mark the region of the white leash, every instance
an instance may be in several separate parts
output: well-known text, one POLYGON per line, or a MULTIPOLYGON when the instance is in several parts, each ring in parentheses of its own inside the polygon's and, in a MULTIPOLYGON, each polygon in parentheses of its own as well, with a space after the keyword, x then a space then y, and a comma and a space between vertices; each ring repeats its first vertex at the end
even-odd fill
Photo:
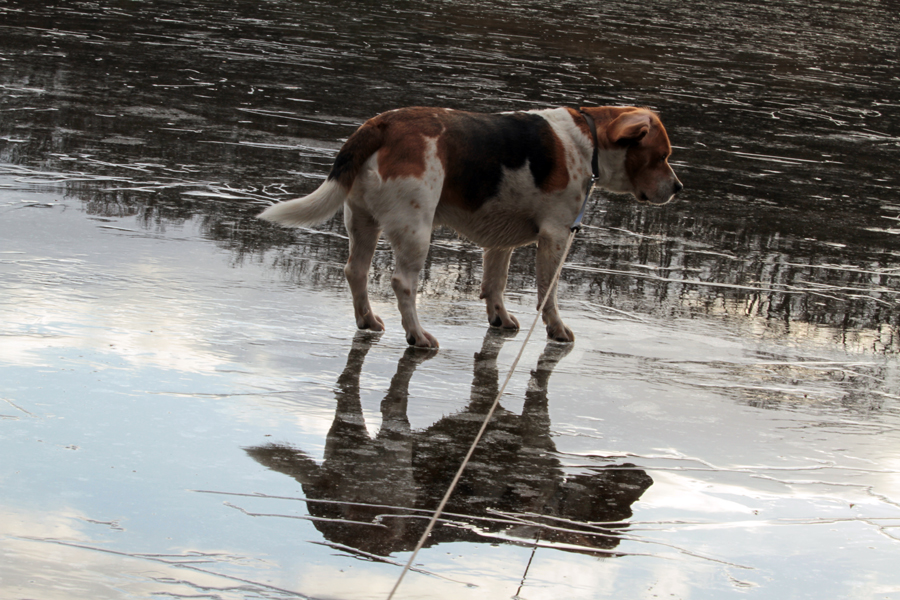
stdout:
POLYGON ((516 369, 554 287, 557 283, 576 233, 580 228, 589 197, 593 191, 596 177, 592 179, 584 200, 581 209, 572 226, 561 258, 550 284, 538 309, 537 314, 509 370, 507 375, 494 400, 492 405, 459 468, 437 508, 388 596, 386 600, 391 600, 430 534, 443 511, 459 480, 485 431, 487 426, 495 411, 504 392, 516 369))

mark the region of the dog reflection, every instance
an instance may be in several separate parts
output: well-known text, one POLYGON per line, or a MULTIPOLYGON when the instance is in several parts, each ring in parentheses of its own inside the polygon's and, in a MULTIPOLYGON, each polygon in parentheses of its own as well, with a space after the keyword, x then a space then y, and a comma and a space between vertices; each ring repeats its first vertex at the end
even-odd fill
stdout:
MULTIPOLYGON (((463 411, 444 417, 423 431, 412 431, 407 417, 408 386, 415 369, 435 353, 409 348, 400 360, 381 407, 384 422, 373 440, 366 429, 360 400, 359 379, 366 354, 372 345, 370 334, 362 333, 355 338, 345 368, 338 380, 336 416, 326 439, 324 462, 319 465, 299 449, 283 445, 267 445, 245 449, 255 459, 273 470, 289 475, 301 483, 315 527, 330 541, 381 556, 413 549, 456 472, 498 391, 497 357, 508 334, 492 328, 485 337, 481 351, 475 355, 470 402, 463 411)), ((630 507, 653 482, 645 472, 629 464, 593 468, 584 474, 567 475, 556 457, 548 411, 547 386, 552 370, 573 346, 551 343, 546 346, 530 379, 521 416, 499 406, 427 545, 445 542, 527 539, 559 544, 580 552, 607 552, 619 544, 615 533, 632 514, 630 507)))

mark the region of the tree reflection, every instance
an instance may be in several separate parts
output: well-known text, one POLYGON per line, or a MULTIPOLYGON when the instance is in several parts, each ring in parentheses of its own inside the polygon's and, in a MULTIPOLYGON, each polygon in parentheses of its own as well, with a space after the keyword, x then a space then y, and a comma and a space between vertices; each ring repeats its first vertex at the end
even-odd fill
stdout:
MULTIPOLYGON (((360 398, 359 380, 365 358, 373 343, 371 334, 357 334, 337 384, 335 417, 326 439, 324 462, 320 465, 301 450, 279 443, 245 449, 250 456, 272 469, 300 481, 315 525, 329 541, 381 556, 413 549, 458 468, 498 390, 497 357, 508 334, 492 329, 486 334, 481 351, 475 355, 470 401, 463 410, 445 417, 423 430, 412 430, 407 417, 408 387, 416 368, 434 354, 409 348, 399 361, 381 408, 383 422, 374 439, 366 429, 360 398)), ((574 551, 607 553, 620 543, 616 533, 626 527, 632 505, 653 482, 646 472, 630 464, 613 464, 570 475, 563 471, 550 431, 547 388, 554 367, 571 350, 571 345, 548 343, 532 371, 521 415, 499 406, 427 545, 456 541, 507 541, 536 539, 574 551)))

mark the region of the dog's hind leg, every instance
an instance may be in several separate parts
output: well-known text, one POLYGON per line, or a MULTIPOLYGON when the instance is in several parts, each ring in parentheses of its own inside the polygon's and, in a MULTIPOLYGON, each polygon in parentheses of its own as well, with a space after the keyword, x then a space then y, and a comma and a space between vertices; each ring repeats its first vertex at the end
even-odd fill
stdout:
POLYGON ((393 227, 386 227, 386 235, 392 247, 395 260, 395 266, 391 281, 398 303, 402 323, 408 343, 413 346, 429 348, 437 348, 439 344, 435 337, 423 329, 417 316, 416 301, 419 274, 424 265, 429 248, 431 235, 431 222, 397 224, 393 227))
POLYGON ((373 256, 381 233, 381 228, 370 214, 358 207, 353 209, 347 204, 344 208, 344 219, 350 242, 350 256, 344 268, 345 275, 351 289, 356 322, 359 329, 369 329, 375 331, 383 331, 385 327, 382 319, 373 313, 369 301, 367 292, 368 280, 368 274, 373 256))
POLYGON ((506 329, 519 329, 519 324, 516 318, 508 313, 505 308, 503 297, 507 282, 509 264, 513 248, 488 248, 484 250, 482 292, 480 297, 485 300, 489 322, 491 326, 506 329))

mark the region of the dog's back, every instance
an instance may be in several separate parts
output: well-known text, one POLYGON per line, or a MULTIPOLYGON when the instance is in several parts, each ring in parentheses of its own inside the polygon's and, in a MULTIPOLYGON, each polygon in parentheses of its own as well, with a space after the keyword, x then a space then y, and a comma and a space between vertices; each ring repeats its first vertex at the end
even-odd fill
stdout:
POLYGON ((326 181, 311 195, 273 206, 262 213, 260 218, 290 226, 307 226, 326 220, 340 208, 367 162, 377 153, 377 173, 382 181, 405 178, 420 178, 426 172, 428 159, 438 159, 443 170, 440 205, 473 213, 499 194, 505 173, 526 167, 537 189, 546 192, 563 189, 570 183, 563 142, 549 121, 539 113, 517 113, 483 114, 436 108, 414 107, 387 112, 370 119, 351 135, 339 151, 326 181))

